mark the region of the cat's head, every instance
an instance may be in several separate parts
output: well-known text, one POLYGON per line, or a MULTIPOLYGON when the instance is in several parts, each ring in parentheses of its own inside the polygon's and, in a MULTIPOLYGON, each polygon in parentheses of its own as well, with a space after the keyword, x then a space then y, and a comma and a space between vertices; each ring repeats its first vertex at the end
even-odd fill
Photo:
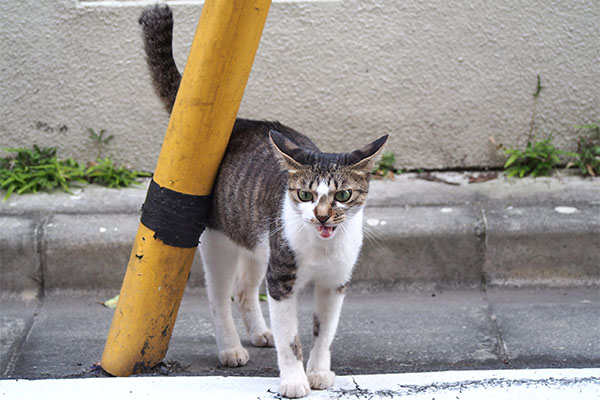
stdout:
POLYGON ((348 153, 325 153, 307 150, 299 146, 279 132, 271 130, 270 137, 276 152, 280 157, 282 166, 288 171, 288 195, 294 210, 301 216, 303 221, 322 239, 332 239, 338 230, 360 210, 365 203, 369 185, 369 180, 375 159, 387 140, 388 135, 383 136, 362 148, 348 153))

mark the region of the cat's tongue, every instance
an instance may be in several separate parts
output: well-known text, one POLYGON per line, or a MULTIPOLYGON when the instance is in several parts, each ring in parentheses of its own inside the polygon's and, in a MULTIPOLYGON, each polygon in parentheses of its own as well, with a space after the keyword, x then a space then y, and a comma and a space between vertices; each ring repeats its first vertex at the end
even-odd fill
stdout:
POLYGON ((316 228, 320 236, 324 238, 328 238, 332 236, 334 231, 336 227, 334 226, 332 226, 318 225, 316 228))

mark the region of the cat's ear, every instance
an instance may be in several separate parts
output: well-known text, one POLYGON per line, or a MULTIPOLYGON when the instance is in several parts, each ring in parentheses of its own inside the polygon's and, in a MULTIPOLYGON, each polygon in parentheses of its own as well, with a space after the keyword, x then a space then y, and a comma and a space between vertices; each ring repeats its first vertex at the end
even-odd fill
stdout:
POLYGON ((389 136, 390 135, 385 135, 370 143, 361 149, 351 152, 350 155, 351 164, 350 167, 357 170, 361 170, 370 172, 374 166, 375 159, 381 151, 389 136))
POLYGON ((283 167, 291 173, 295 172, 301 168, 301 164, 296 160, 300 154, 304 153, 304 150, 280 133, 274 130, 270 130, 269 135, 273 146, 279 156, 283 167))

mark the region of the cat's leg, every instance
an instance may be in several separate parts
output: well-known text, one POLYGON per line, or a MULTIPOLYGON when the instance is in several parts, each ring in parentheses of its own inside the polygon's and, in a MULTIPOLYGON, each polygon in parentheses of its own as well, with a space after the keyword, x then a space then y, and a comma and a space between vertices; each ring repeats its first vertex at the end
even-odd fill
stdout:
POLYGON ((297 298, 296 294, 292 294, 288 297, 275 299, 271 296, 271 292, 269 289, 269 303, 271 323, 274 336, 280 373, 280 383, 279 392, 282 396, 292 398, 305 397, 310 391, 310 386, 304 371, 302 351, 301 345, 298 334, 297 309, 297 298))
POLYGON ((337 327, 344 297, 344 285, 334 288, 315 286, 315 311, 313 317, 313 345, 307 365, 307 376, 312 389, 326 389, 332 386, 334 381, 335 375, 330 369, 330 346, 333 340, 337 327))
POLYGON ((265 276, 268 259, 268 248, 259 244, 253 254, 244 251, 240 252, 236 283, 235 298, 241 313, 246 330, 252 344, 259 347, 274 347, 274 341, 272 333, 266 325, 259 302, 259 288, 265 276))
POLYGON ((224 234, 214 230, 206 229, 202 235, 200 249, 206 277, 206 284, 217 343, 219 361, 225 366, 233 367, 245 365, 249 359, 248 351, 242 347, 233 319, 231 308, 231 297, 233 293, 239 250, 237 246, 224 234))

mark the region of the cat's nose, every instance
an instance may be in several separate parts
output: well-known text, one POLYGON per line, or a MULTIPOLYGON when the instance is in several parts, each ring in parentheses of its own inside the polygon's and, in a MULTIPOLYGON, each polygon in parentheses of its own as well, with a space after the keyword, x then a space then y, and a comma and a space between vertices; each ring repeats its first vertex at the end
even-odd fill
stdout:
POLYGON ((329 219, 329 215, 319 215, 317 214, 315 215, 318 220, 322 223, 324 223, 329 219))

